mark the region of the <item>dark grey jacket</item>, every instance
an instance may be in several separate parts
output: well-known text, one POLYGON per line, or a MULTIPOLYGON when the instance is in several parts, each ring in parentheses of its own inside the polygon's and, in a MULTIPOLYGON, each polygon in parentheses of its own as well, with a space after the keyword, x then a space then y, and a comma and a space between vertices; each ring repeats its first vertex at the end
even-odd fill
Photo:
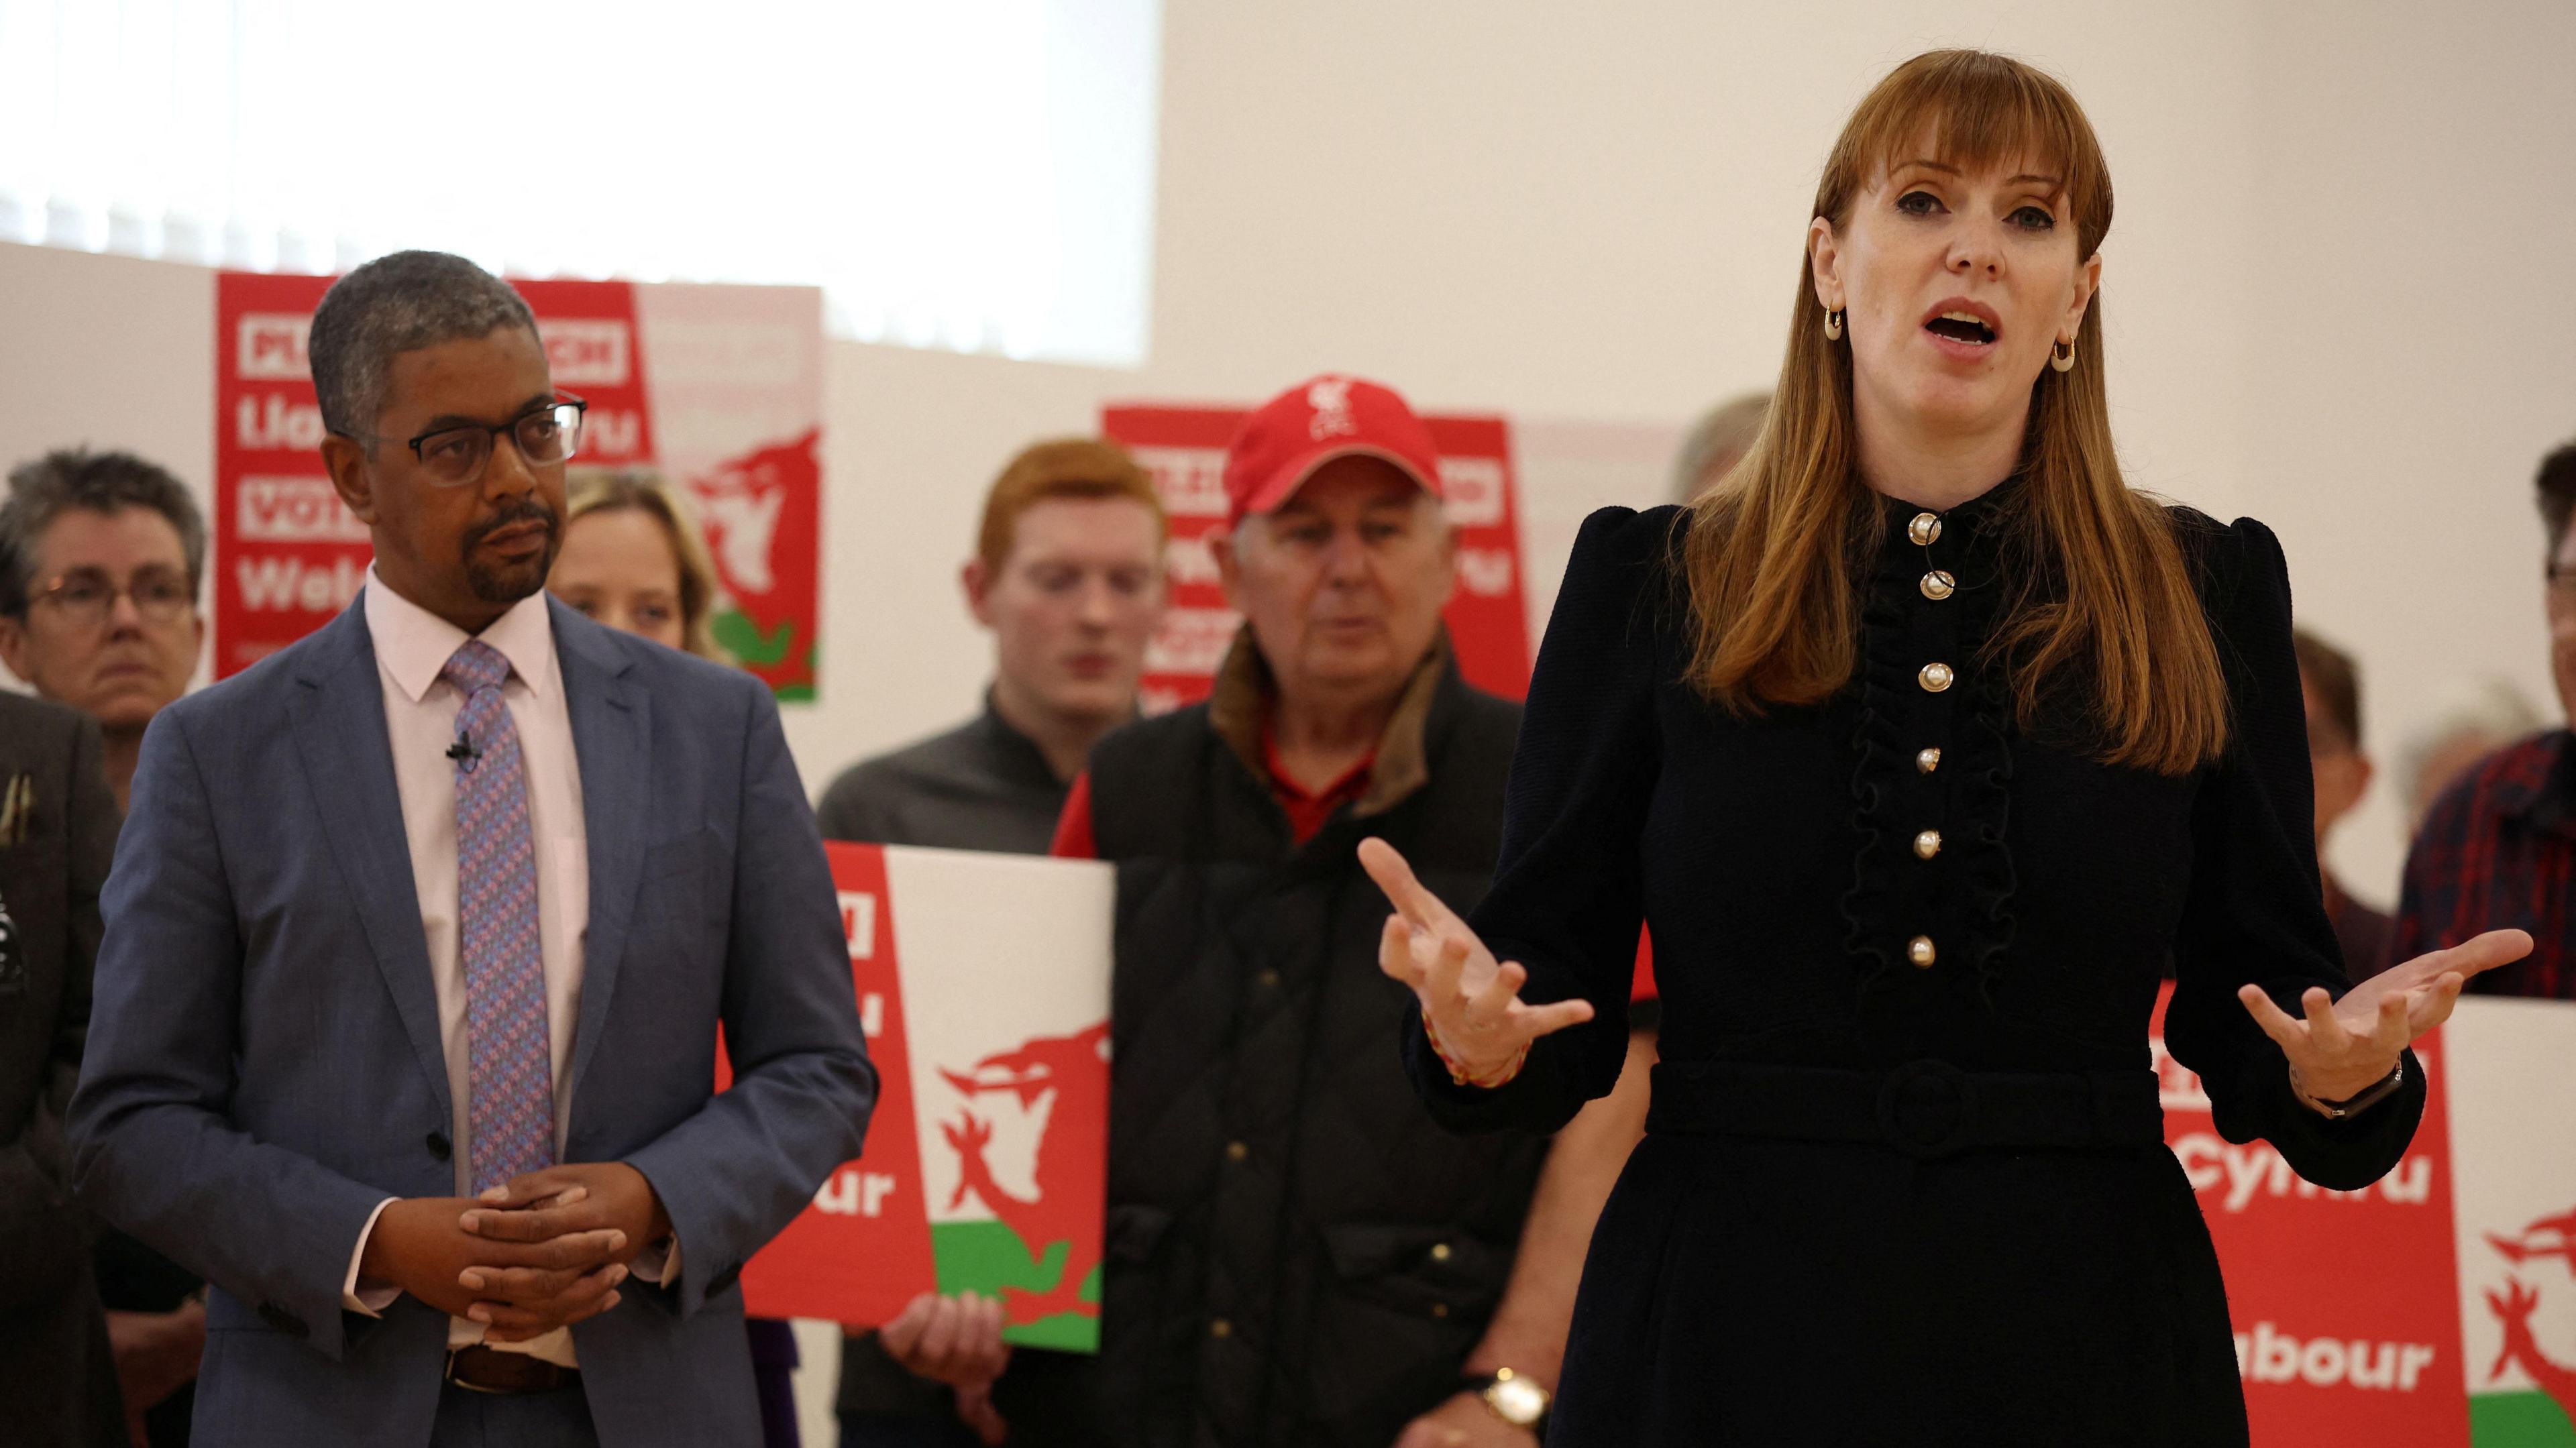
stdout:
POLYGON ((125 1441, 121 1405, 80 1218, 70 1200, 63 1119, 78 1073, 90 1014, 92 973, 101 933, 99 900, 118 832, 118 814, 102 770, 102 745, 95 722, 68 708, 12 694, 0 694, 0 989, 0 1406, 10 1444, 120 1444, 125 1441))
POLYGON ((957 728, 852 766, 835 779, 817 806, 817 823, 825 839, 1031 854, 1046 854, 1070 786, 1056 777, 1037 745, 1006 723, 989 703, 982 713, 957 728))

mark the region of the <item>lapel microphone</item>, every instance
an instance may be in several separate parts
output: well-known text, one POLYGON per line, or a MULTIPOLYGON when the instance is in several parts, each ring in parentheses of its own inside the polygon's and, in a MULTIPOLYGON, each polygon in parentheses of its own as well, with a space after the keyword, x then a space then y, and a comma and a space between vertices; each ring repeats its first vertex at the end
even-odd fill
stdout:
POLYGON ((468 735, 461 733, 445 752, 445 756, 449 759, 464 764, 470 771, 479 760, 480 753, 468 735))

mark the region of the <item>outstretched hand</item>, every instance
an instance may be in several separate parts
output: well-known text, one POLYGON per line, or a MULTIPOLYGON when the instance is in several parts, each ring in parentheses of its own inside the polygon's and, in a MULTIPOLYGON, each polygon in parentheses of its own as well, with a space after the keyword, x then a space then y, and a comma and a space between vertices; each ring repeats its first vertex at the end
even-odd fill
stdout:
POLYGON ((1370 838, 1359 845, 1359 861, 1396 908, 1381 936, 1380 961, 1382 971, 1415 991, 1433 1037, 1461 1080, 1497 1084, 1515 1071, 1533 1040, 1592 1018, 1592 1005, 1580 999, 1531 1006, 1518 998, 1527 973, 1517 962, 1499 962, 1456 913, 1420 883, 1399 851, 1381 839, 1370 838))
POLYGON ((2367 979, 2336 1001, 2324 988, 2310 987, 2301 998, 2304 1020, 2285 1013, 2257 984, 2240 987, 2240 1001, 2288 1057, 2294 1086, 2311 1101, 2338 1102, 2360 1095, 2389 1074, 2411 1040, 2447 1020, 2468 976, 2520 959, 2532 949, 2532 938, 2521 930, 2489 931, 2457 946, 2425 954, 2367 979))

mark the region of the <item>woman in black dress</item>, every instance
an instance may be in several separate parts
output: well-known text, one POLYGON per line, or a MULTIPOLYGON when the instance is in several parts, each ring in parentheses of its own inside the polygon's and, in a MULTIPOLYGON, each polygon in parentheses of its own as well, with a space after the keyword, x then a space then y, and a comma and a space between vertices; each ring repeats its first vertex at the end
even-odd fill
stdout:
POLYGON ((2189 1184, 2163 1142, 2147 1025, 2167 962, 2179 973, 2166 1039, 2201 1079, 2228 1140, 2268 1139, 2311 1182, 2355 1189, 2398 1161, 2425 1102, 2408 1041, 2446 1016, 2465 975, 2521 955, 2528 937, 2499 931, 2348 988, 2320 899, 2285 562, 2269 529, 2156 504, 2123 485, 2109 438, 2097 286, 2111 191, 2090 123, 2056 81, 2001 56, 1943 51, 1901 66, 1854 113, 1821 181, 1777 403, 1762 439, 1721 492, 1689 510, 1603 510, 1580 533, 1538 663, 1516 760, 1500 872, 1471 924, 1445 910, 1380 841, 1362 852, 1395 903, 1381 963, 1419 997, 1407 1063, 1433 1110, 1456 1127, 1552 1130, 1615 1081, 1640 920, 1651 923, 1664 1013, 1650 1129, 1598 1223, 1548 1441, 1560 1445, 2230 1445, 2248 1436, 2219 1271, 2189 1184))

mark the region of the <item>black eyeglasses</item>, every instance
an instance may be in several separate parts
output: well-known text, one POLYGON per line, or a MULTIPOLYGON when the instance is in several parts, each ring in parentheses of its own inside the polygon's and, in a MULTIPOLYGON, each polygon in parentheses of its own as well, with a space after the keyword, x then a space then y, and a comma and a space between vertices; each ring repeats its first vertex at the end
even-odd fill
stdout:
MULTIPOLYGON (((588 402, 570 393, 558 393, 556 400, 499 425, 470 424, 430 430, 406 441, 434 485, 445 487, 465 486, 479 480, 488 464, 498 437, 507 432, 525 461, 533 465, 560 463, 575 455, 588 402)), ((382 442, 390 439, 353 434, 368 442, 382 442)))

